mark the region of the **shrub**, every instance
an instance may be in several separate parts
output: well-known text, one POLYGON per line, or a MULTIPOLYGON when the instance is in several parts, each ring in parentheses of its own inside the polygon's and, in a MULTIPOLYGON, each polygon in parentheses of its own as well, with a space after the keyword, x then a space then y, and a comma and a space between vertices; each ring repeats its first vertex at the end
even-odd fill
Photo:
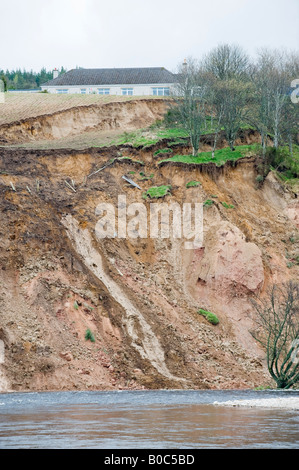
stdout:
POLYGON ((252 300, 253 305, 256 311, 255 321, 256 323, 254 330, 250 332, 255 340, 265 348, 267 361, 268 370, 272 378, 276 382, 277 388, 286 389, 296 386, 299 382, 298 340, 299 322, 298 309, 299 311, 299 287, 297 282, 290 281, 280 286, 274 285, 268 290, 268 298, 252 300))
POLYGON ((215 314, 211 312, 207 311, 203 309, 199 309, 198 312, 199 314, 204 316, 211 324, 216 325, 219 323, 219 320, 215 314))
POLYGON ((90 329, 87 329, 85 335, 85 339, 86 341, 89 340, 92 342, 95 342, 95 338, 93 334, 90 329))

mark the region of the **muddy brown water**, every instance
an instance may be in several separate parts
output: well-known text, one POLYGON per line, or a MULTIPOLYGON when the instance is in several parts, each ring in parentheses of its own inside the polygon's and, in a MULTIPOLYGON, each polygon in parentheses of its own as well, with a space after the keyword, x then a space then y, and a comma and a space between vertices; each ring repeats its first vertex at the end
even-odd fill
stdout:
POLYGON ((299 391, 280 392, 276 391, 197 391, 166 390, 162 391, 71 392, 13 393, 0 394, 0 448, 44 448, 51 448, 152 449, 248 448, 299 448, 299 418, 298 411, 275 408, 246 408, 215 405, 216 401, 221 403, 230 400, 287 397, 299 396, 299 391))

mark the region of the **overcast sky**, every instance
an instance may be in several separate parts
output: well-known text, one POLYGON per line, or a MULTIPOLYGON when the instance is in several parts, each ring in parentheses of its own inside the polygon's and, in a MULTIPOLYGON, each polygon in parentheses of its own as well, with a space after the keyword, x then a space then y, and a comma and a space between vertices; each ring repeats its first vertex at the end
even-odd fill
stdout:
POLYGON ((183 58, 191 56, 197 59, 214 47, 221 43, 240 44, 252 57, 259 47, 284 48, 291 50, 299 49, 299 0, 117 0, 0 0, 0 69, 24 68, 36 71, 45 66, 47 70, 63 66, 69 70, 78 66, 89 68, 163 66, 174 72, 183 58))

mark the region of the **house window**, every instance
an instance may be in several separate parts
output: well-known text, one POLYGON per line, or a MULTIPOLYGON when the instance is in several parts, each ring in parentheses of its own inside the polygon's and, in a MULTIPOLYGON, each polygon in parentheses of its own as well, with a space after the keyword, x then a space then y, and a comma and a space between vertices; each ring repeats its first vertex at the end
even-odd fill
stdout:
POLYGON ((86 94, 86 89, 81 89, 80 92, 82 94, 86 94))
POLYGON ((110 89, 108 88, 98 88, 98 94, 103 95, 109 95, 110 93, 110 89))
POLYGON ((57 89, 57 93, 60 94, 67 94, 68 93, 68 89, 57 89))
POLYGON ((170 92, 170 91, 169 87, 154 87, 153 89, 152 87, 153 93, 153 95, 160 96, 169 96, 170 92))
POLYGON ((122 88, 122 95, 133 95, 133 88, 122 88))

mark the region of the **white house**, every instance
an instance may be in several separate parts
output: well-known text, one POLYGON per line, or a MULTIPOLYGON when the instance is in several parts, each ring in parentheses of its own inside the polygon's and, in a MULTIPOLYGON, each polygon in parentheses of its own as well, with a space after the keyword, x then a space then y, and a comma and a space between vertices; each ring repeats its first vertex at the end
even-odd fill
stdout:
POLYGON ((151 95, 168 96, 172 87, 175 83, 176 79, 176 75, 170 72, 163 67, 153 67, 149 68, 120 68, 88 69, 80 68, 71 70, 58 76, 58 71, 55 69, 53 73, 53 79, 41 85, 42 91, 46 90, 50 93, 68 94, 87 94, 94 93, 104 95, 133 95, 140 96, 145 95, 149 96, 151 95))

